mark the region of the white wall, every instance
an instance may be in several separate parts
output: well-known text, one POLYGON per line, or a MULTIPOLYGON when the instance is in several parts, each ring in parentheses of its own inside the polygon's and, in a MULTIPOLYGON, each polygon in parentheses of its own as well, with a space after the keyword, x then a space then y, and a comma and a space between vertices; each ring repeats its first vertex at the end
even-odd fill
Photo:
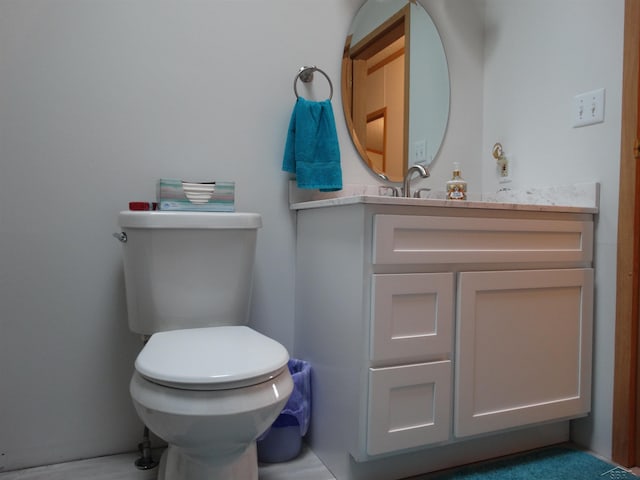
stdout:
POLYGON ((613 377, 616 265, 616 243, 621 114, 621 97, 624 0, 538 0, 534 2, 521 0, 487 0, 485 45, 484 118, 482 157, 483 165, 483 185, 487 191, 497 188, 496 164, 491 154, 493 143, 501 142, 511 162, 514 188, 598 181, 601 185, 600 210, 597 220, 595 251, 596 278, 593 413, 589 418, 574 423, 572 439, 606 456, 610 456, 613 377), (605 123, 579 128, 572 128, 571 108, 573 95, 602 87, 606 89, 605 123))
MULTIPOLYGON (((0 339, 0 470, 135 449, 142 430, 129 401, 128 384, 139 342, 127 329, 119 242, 110 236, 116 229, 116 215, 131 200, 153 200, 157 178, 224 179, 237 181, 237 210, 261 212, 265 227, 259 232, 252 324, 290 348, 292 343, 294 283, 294 217, 287 208, 287 175, 280 170, 287 126, 294 101, 292 82, 300 66, 314 63, 326 70, 339 88, 340 57, 346 32, 360 0, 281 0, 263 1, 187 0, 0 0, 0 246, 0 304, 2 308, 0 339)), ((345 148, 346 173, 361 168, 345 148)), ((319 95, 327 95, 328 88, 321 78, 315 82, 319 95)), ((349 145, 345 127, 340 127, 340 142, 349 145)), ((339 89, 333 102, 339 114, 339 89)))
MULTIPOLYGON (((335 86, 334 106, 341 148, 345 183, 371 183, 375 178, 365 171, 348 137, 340 107, 340 62, 344 39, 361 0, 135 0, 0 0, 0 261, 0 470, 133 450, 140 437, 140 426, 129 401, 128 382, 140 341, 127 330, 119 243, 110 236, 116 229, 116 214, 131 200, 152 200, 157 178, 226 179, 237 181, 237 210, 261 212, 265 227, 259 232, 252 325, 291 348, 293 339, 295 217, 287 208, 287 177, 280 169, 286 129, 294 101, 292 81, 300 65, 316 64, 328 73, 335 86)), ((560 79, 575 91, 607 86, 606 142, 590 137, 603 126, 558 136, 550 126, 517 128, 513 109, 504 125, 496 122, 492 99, 507 91, 486 87, 499 74, 490 57, 484 80, 483 0, 429 0, 424 2, 443 38, 451 75, 451 113, 445 141, 426 185, 439 190, 449 176, 452 162, 459 161, 472 191, 482 191, 483 180, 488 183, 487 144, 498 138, 517 156, 520 170, 537 182, 550 177, 548 166, 567 161, 555 181, 602 180, 604 201, 598 240, 599 290, 597 331, 605 351, 597 350, 599 368, 609 370, 613 295, 604 283, 614 277, 615 203, 612 191, 617 172, 617 148, 611 132, 620 104, 618 77, 622 0, 587 0, 583 14, 601 22, 592 43, 606 42, 608 57, 590 65, 588 81, 578 84, 569 70, 560 79), (535 140, 543 137, 555 150, 547 150, 535 140), (483 137, 483 90, 486 130, 483 137)), ((320 75, 311 87, 320 98, 329 92, 320 75)), ((508 21, 518 15, 504 4, 508 21)), ((556 52, 550 37, 541 43, 556 52)), ((514 55, 506 55, 503 63, 507 69, 514 55)), ((606 429, 607 415, 598 420, 606 429)))
POLYGON ((484 11, 484 0, 429 0, 422 2, 432 18, 442 38, 449 68, 451 90, 449 122, 443 143, 434 163, 430 165, 430 178, 422 182, 422 186, 441 191, 445 190, 447 181, 451 178, 453 162, 459 163, 470 192, 482 192, 482 166, 480 154, 482 146, 482 115, 483 107, 484 31, 483 27, 484 11))

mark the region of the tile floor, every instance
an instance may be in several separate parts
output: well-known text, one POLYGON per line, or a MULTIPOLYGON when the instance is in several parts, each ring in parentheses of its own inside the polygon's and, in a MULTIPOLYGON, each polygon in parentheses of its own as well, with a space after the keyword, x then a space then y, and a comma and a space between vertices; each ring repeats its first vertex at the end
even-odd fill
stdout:
MULTIPOLYGON (((0 473, 0 480, 155 480, 158 471, 154 469, 145 471, 137 470, 134 465, 134 461, 138 457, 137 453, 126 454, 109 456, 8 472, 0 473)), ((304 446, 301 455, 289 462, 277 464, 261 464, 259 474, 259 480, 336 480, 311 450, 304 446)))
MULTIPOLYGON (((155 480, 156 470, 141 471, 136 469, 133 463, 138 456, 137 452, 103 457, 15 471, 0 473, 0 480, 155 480)), ((318 458, 308 447, 303 446, 303 450, 299 457, 289 462, 277 464, 261 464, 259 474, 259 480, 336 480, 318 458)), ((434 475, 424 475, 406 480, 429 480, 434 475)), ((640 476, 640 468, 635 468, 631 470, 633 474, 640 476)))

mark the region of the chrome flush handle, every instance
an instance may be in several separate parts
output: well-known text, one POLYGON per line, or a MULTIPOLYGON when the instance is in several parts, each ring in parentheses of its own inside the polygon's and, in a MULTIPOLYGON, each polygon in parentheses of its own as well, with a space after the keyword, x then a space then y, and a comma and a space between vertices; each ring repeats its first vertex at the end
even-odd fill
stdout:
POLYGON ((121 242, 124 243, 128 242, 127 241, 127 237, 126 233, 122 232, 115 232, 111 235, 114 235, 112 236, 121 242))

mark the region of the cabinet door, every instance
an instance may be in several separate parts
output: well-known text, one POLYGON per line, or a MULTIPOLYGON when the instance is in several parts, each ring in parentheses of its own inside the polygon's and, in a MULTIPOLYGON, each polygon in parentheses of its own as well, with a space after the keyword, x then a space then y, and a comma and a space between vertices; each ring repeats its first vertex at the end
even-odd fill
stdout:
POLYGON ((369 393, 367 443, 367 455, 374 455, 407 449, 444 441, 450 437, 451 421, 451 360, 384 368, 371 368, 369 376, 369 393))
POLYGON ((455 436, 460 437, 541 422, 585 415, 590 409, 593 273, 591 269, 556 270, 485 272, 467 272, 459 274, 456 359, 455 436))
POLYGON ((372 321, 370 358, 372 362, 412 362, 449 359, 453 346, 452 334, 453 324, 453 300, 454 278, 452 273, 440 273, 436 274, 375 274, 372 279, 372 321))

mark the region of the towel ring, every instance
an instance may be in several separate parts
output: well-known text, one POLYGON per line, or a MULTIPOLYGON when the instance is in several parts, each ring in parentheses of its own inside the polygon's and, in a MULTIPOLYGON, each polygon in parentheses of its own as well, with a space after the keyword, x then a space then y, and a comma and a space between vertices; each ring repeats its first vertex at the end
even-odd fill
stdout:
POLYGON ((312 82, 313 78, 313 73, 316 71, 322 74, 327 80, 329 84, 330 90, 329 100, 331 100, 333 95, 333 86, 331 81, 328 75, 324 71, 319 68, 315 66, 302 66, 295 77, 293 85, 294 91, 296 98, 300 98, 297 91, 297 83, 298 79, 306 83, 312 82))

